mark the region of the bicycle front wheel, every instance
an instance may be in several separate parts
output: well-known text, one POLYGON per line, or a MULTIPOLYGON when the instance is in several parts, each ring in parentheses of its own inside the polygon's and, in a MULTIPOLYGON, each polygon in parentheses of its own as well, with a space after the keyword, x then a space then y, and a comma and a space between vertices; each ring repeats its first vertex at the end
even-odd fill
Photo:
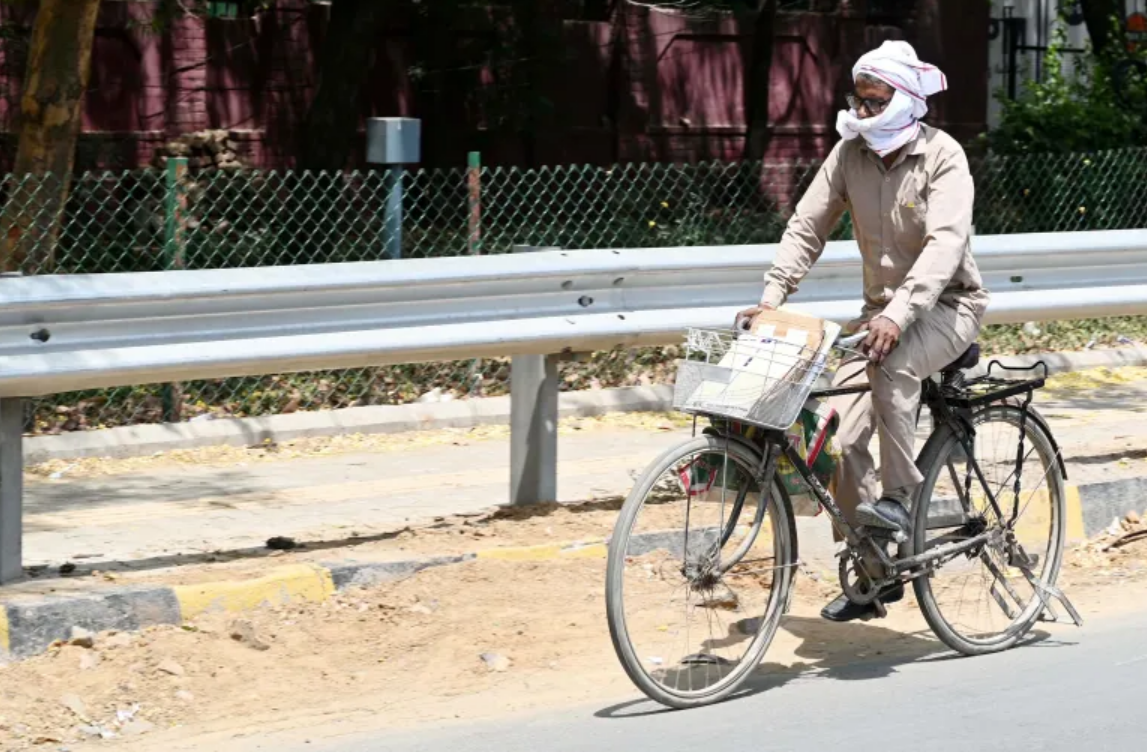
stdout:
POLYGON ((630 679, 649 697, 670 707, 685 708, 712 703, 732 694, 755 667, 774 636, 787 601, 795 568, 795 541, 791 509, 777 482, 768 496, 760 493, 760 457, 750 448, 727 439, 707 436, 692 440, 663 454, 646 469, 623 506, 609 546, 606 593, 608 622, 615 650, 630 679))
POLYGON ((919 466, 925 478, 916 501, 913 542, 915 553, 922 553, 936 545, 995 531, 999 536, 975 550, 956 556, 913 582, 920 608, 933 631, 947 646, 965 655, 984 654, 1010 648, 1029 631, 1045 607, 1031 579, 1053 587, 1062 561, 1066 509, 1064 485, 1054 444, 1032 409, 1025 420, 1022 410, 1012 405, 994 405, 978 409, 972 416, 974 457, 984 477, 980 479, 952 428, 943 426, 930 440, 920 457, 919 466), (991 504, 985 490, 985 480, 997 502, 999 512, 991 504), (1018 455, 1022 435, 1023 455, 1018 455))

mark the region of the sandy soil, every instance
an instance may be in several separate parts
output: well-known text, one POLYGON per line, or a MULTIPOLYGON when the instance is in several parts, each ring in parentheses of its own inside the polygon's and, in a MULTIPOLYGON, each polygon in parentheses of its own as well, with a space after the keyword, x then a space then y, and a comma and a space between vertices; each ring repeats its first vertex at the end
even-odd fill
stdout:
MULTIPOLYGON (((13 750, 99 748, 110 750, 226 747, 237 737, 315 726, 337 719, 341 725, 408 725, 444 718, 473 718, 599 699, 628 699, 636 695, 617 663, 609 640, 604 611, 604 559, 527 563, 478 561, 427 571, 400 583, 344 593, 325 604, 257 609, 241 616, 208 616, 190 625, 95 637, 91 647, 58 646, 45 655, 0 668, 0 747, 13 750)), ((910 596, 884 620, 841 626, 820 620, 815 614, 836 586, 801 576, 793 606, 759 673, 822 673, 860 657, 886 656, 891 667, 944 649, 929 633, 910 596)), ((1141 603, 1147 594, 1147 537, 1107 551, 1115 537, 1108 536, 1071 550, 1062 582, 1088 617, 1141 603)))

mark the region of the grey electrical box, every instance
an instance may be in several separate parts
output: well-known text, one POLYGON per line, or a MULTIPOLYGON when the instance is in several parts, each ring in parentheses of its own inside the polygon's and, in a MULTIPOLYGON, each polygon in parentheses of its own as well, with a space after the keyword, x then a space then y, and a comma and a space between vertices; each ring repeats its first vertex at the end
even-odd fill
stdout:
POLYGON ((388 164, 393 165, 420 163, 420 120, 411 118, 372 118, 367 120, 367 163, 372 164, 388 164))

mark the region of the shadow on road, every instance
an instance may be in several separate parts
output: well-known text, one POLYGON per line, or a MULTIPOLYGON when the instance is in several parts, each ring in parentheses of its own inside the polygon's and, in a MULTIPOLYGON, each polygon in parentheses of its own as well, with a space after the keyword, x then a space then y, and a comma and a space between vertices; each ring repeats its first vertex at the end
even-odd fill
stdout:
MULTIPOLYGON (((807 677, 846 681, 861 681, 891 676, 899 666, 919 662, 940 662, 965 659, 953 652, 926 630, 905 633, 882 627, 876 622, 831 623, 822 619, 790 615, 783 618, 782 627, 801 641, 794 653, 803 660, 787 665, 763 662, 730 700, 749 698, 780 687, 797 678, 807 677)), ((646 717, 675 711, 643 698, 606 707, 596 712, 594 717, 620 720, 646 717)), ((1017 647, 1056 648, 1070 646, 1071 642, 1049 641, 1051 635, 1042 630, 1034 630, 1017 647)))

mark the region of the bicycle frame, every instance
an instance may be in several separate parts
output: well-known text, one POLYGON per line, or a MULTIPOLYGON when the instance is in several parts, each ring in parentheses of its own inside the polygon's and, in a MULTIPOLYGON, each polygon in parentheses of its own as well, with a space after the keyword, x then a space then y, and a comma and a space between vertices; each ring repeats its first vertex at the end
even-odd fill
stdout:
MULTIPOLYGON (((770 479, 774 476, 779 449, 811 491, 849 547, 855 552, 869 543, 891 578, 910 580, 926 573, 940 563, 988 544, 998 545, 1003 535, 998 529, 985 531, 969 538, 937 544, 911 557, 895 560, 866 533, 862 535, 851 525, 831 494, 816 478, 799 454, 779 430, 768 430, 763 437, 765 448, 756 480, 766 494, 771 494, 770 479)), ((1009 529, 1018 517, 1019 487, 1024 459, 1022 424, 1016 462, 1014 496, 1011 517, 1005 516, 998 499, 975 457, 974 446, 975 430, 971 423, 971 404, 961 407, 951 405, 943 390, 951 378, 947 374, 941 384, 930 379, 923 382, 921 405, 927 405, 935 423, 933 434, 944 424, 952 428, 969 462, 970 472, 965 487, 970 483, 972 473, 981 486, 998 521, 1008 521, 1009 529)), ((717 569, 723 574, 736 565, 751 547, 759 531, 764 510, 761 505, 747 540, 717 569)), ((1016 388, 994 392, 987 398, 987 403, 1018 395, 1026 395, 1021 407, 1024 424, 1029 420, 1029 409, 1033 396, 1033 388, 1027 384, 1018 384, 1016 388)), ((870 385, 860 385, 816 391, 812 397, 819 398, 870 392, 870 385)), ((718 547, 726 541, 737 523, 742 507, 739 498, 718 547)), ((966 512, 970 512, 966 491, 961 491, 960 501, 966 512)), ((1066 479, 1062 458, 1056 447, 1057 461, 1066 479)))

